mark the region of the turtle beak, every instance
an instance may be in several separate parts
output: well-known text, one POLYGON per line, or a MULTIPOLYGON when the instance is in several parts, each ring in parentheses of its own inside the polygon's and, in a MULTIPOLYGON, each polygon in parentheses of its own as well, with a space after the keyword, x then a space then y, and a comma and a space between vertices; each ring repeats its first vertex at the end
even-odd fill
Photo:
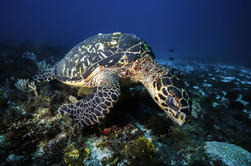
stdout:
POLYGON ((167 106, 168 107, 163 107, 163 106, 162 104, 162 108, 171 120, 172 120, 176 123, 181 126, 185 123, 187 115, 183 112, 181 112, 180 104, 178 104, 178 99, 174 99, 172 96, 167 97, 172 99, 169 99, 165 101, 167 106))
POLYGON ((186 114, 182 113, 180 113, 178 117, 175 121, 177 123, 181 126, 185 123, 186 118, 186 114))

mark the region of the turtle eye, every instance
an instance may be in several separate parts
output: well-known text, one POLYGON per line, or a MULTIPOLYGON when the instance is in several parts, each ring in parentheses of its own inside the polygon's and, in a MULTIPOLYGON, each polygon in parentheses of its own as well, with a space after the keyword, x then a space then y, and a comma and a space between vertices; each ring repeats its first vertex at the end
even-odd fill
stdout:
POLYGON ((169 96, 166 102, 167 105, 175 111, 178 111, 179 109, 179 104, 177 100, 172 96, 169 96))

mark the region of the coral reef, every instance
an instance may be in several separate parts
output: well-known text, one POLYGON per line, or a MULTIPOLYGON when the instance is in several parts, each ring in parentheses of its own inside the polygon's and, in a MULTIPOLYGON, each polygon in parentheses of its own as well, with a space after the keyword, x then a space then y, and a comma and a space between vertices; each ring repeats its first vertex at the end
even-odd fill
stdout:
POLYGON ((136 139, 136 143, 135 145, 137 153, 136 151, 135 154, 136 156, 137 154, 138 153, 143 156, 150 156, 148 157, 152 158, 152 155, 157 152, 157 151, 154 146, 152 142, 148 139, 144 137, 139 137, 136 139))
POLYGON ((122 95, 110 114, 97 125, 83 128, 74 128, 69 118, 61 116, 57 110, 63 103, 73 103, 87 95, 92 89, 70 87, 55 81, 46 84, 33 82, 32 77, 35 73, 46 69, 63 55, 62 48, 54 48, 50 46, 38 46, 28 49, 36 53, 28 52, 21 56, 32 44, 18 46, 8 45, 0 46, 2 52, 0 56, 1 68, 2 73, 0 79, 0 165, 133 165, 186 165, 190 166, 201 165, 249 165, 251 146, 251 124, 251 108, 250 104, 251 80, 250 70, 241 67, 203 64, 174 60, 170 63, 162 60, 167 65, 173 65, 179 70, 184 72, 184 81, 194 102, 193 109, 195 110, 182 127, 176 126, 154 102, 144 87, 140 85, 121 89, 122 95))
POLYGON ((26 95, 30 92, 33 91, 36 97, 38 96, 37 89, 36 91, 36 86, 34 81, 30 81, 27 79, 18 79, 16 83, 15 84, 16 88, 24 95, 26 95))
POLYGON ((81 160, 77 160, 79 159, 79 153, 78 148, 77 150, 74 146, 70 145, 70 147, 66 147, 66 151, 65 149, 66 152, 64 154, 64 160, 65 164, 69 166, 73 165, 77 165, 78 163, 81 164, 81 160))

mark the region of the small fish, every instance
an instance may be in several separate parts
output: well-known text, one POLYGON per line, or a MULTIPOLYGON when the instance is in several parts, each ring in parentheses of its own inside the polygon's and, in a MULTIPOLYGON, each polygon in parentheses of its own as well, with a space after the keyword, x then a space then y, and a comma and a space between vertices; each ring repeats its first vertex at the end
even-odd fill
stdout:
POLYGON ((172 57, 167 58, 171 61, 173 61, 175 59, 172 57))

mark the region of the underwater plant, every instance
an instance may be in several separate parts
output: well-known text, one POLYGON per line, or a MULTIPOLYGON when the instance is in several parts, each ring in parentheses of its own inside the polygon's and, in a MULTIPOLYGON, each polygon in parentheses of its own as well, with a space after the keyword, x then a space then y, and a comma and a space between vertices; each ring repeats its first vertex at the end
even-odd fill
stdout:
POLYGON ((36 86, 34 81, 29 82, 29 79, 18 79, 16 83, 15 84, 16 88, 24 95, 25 95, 31 92, 32 91, 34 92, 35 96, 38 96, 38 94, 36 90, 36 86))
POLYGON ((147 153, 153 153, 157 152, 153 144, 150 140, 150 139, 143 137, 138 137, 136 140, 136 146, 141 147, 141 146, 146 148, 142 151, 144 152, 145 151, 147 153))
POLYGON ((148 158, 152 158, 152 157, 157 151, 155 147, 154 148, 154 144, 150 141, 150 139, 143 137, 139 137, 136 139, 136 143, 132 145, 129 149, 130 149, 129 152, 130 154, 129 155, 135 156, 137 158, 143 158, 141 157, 146 158, 144 157, 148 158))
MULTIPOLYGON (((8 92, 10 89, 10 79, 7 78, 4 82, 3 86, 0 87, 0 90, 4 92, 8 92)), ((11 81, 12 80, 15 78, 11 77, 11 81)))
POLYGON ((76 149, 73 145, 70 149, 69 147, 69 151, 65 152, 64 157, 64 161, 66 165, 71 166, 72 164, 75 165, 77 160, 78 160, 80 156, 79 151, 80 150, 76 149))
POLYGON ((84 150, 84 154, 85 158, 88 158, 90 156, 90 152, 91 153, 89 148, 85 147, 84 150))
POLYGON ((22 57, 23 58, 28 59, 33 61, 37 61, 37 57, 36 56, 33 52, 27 52, 29 51, 25 52, 24 53, 22 57))
POLYGON ((50 68, 51 67, 50 65, 45 62, 47 61, 41 60, 43 61, 38 61, 36 55, 32 52, 25 52, 22 57, 23 58, 28 59, 35 62, 35 63, 37 67, 39 72, 42 72, 50 68))

